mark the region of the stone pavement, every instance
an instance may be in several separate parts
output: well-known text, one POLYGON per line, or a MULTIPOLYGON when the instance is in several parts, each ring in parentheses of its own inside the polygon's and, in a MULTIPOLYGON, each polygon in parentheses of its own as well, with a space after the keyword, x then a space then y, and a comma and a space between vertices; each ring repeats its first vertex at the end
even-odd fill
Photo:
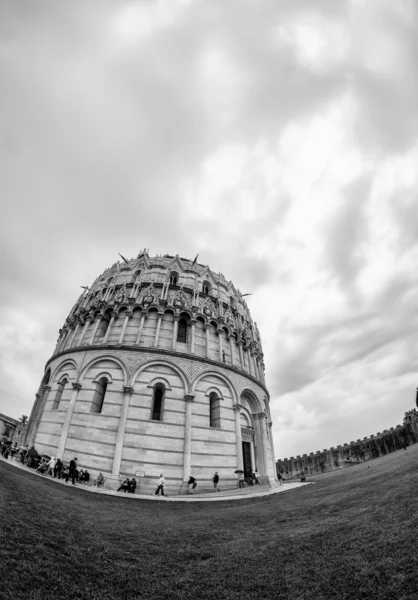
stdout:
MULTIPOLYGON (((271 489, 268 485, 252 486, 241 489, 237 488, 218 492, 208 492, 184 495, 157 497, 152 494, 144 494, 138 493, 132 494, 114 491, 101 488, 96 488, 91 485, 81 484, 76 484, 77 488, 87 492, 103 495, 122 497, 132 500, 148 500, 168 502, 209 502, 238 500, 249 497, 253 498, 262 497, 285 492, 304 486, 309 485, 314 482, 294 482, 292 481, 271 489)), ((5 460, 0 454, 0 460, 16 468, 23 470, 32 475, 38 477, 47 478, 58 485, 65 485, 69 487, 73 487, 71 483, 67 483, 63 480, 58 480, 46 475, 42 475, 22 464, 13 458, 5 460)))

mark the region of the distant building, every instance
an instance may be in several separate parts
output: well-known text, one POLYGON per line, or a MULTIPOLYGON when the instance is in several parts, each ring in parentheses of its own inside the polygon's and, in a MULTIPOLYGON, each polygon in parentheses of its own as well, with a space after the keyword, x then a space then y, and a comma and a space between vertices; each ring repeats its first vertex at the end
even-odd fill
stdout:
POLYGON ((12 418, 0 413, 0 441, 8 441, 12 442, 15 431, 19 424, 20 423, 16 419, 12 418))
POLYGON ((198 480, 199 489, 213 488, 212 477, 218 471, 223 488, 236 486, 236 470, 243 470, 249 479, 252 469, 258 469, 261 483, 277 484, 268 391, 265 384, 262 346, 259 333, 241 293, 222 275, 194 261, 168 255, 151 257, 145 250, 137 258, 108 268, 81 296, 65 321, 53 355, 48 361, 30 418, 26 441, 35 445, 39 452, 69 460, 77 455, 79 464, 94 473, 103 472, 109 487, 117 486, 121 477, 138 476, 142 490, 153 490, 159 473, 164 473, 167 488, 174 493, 186 491, 190 474, 198 480))

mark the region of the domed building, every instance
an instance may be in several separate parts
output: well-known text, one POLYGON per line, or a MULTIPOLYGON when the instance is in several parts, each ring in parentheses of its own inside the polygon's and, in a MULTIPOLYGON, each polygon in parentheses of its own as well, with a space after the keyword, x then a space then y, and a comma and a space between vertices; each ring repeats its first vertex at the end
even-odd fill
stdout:
POLYGON ((101 471, 109 488, 115 488, 126 476, 139 478, 141 493, 154 490, 159 473, 165 474, 167 492, 175 494, 185 492, 190 474, 196 478, 200 489, 213 489, 212 478, 215 471, 219 472, 221 488, 236 487, 236 470, 241 469, 248 478, 252 470, 258 469, 261 483, 277 484, 268 392, 265 385, 263 356, 259 331, 240 292, 222 275, 201 264, 175 256, 151 256, 144 250, 135 259, 115 264, 98 277, 90 288, 85 290, 71 311, 61 330, 54 353, 47 363, 30 419, 26 441, 40 452, 68 461, 77 455, 79 467, 88 469, 93 476, 101 471))

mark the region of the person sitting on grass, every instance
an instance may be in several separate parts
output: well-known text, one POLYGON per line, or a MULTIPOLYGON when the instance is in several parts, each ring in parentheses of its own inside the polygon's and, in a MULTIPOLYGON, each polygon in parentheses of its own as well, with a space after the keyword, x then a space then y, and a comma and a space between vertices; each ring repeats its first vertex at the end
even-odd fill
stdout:
POLYGON ((127 491, 130 492, 130 488, 131 486, 129 478, 126 478, 121 485, 117 490, 118 492, 122 490, 123 490, 125 494, 127 491))
POLYGON ((102 473, 100 471, 99 474, 96 479, 94 483, 94 487, 100 487, 104 485, 104 477, 102 473))

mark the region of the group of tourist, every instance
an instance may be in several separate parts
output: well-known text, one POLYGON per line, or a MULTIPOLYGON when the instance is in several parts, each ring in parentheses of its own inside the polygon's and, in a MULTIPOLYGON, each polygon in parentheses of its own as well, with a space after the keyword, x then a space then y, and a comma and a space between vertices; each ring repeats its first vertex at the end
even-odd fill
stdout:
MULTIPOLYGON (((90 479, 90 475, 87 469, 78 469, 77 458, 73 458, 68 465, 65 465, 62 460, 58 458, 39 455, 34 446, 28 447, 28 445, 18 448, 16 443, 13 448, 10 442, 6 443, 2 442, 0 445, 0 453, 7 459, 10 455, 29 467, 36 468, 36 472, 44 475, 48 475, 57 479, 64 479, 67 483, 71 479, 73 486, 76 482, 89 484, 90 479)), ((126 478, 117 490, 134 494, 137 487, 137 482, 135 478, 130 479, 126 478)), ((162 473, 160 475, 154 496, 164 496, 164 489, 165 479, 162 473)), ((190 475, 188 483, 189 494, 193 494, 197 486, 197 479, 190 475)), ((98 488, 104 486, 104 475, 100 472, 94 482, 94 487, 98 488)), ((251 485, 259 485, 259 474, 257 469, 251 472, 251 485)), ((245 487, 244 471, 237 471, 239 489, 245 487)), ((215 472, 212 479, 215 491, 220 492, 219 482, 220 480, 218 472, 215 472)), ((279 474, 279 481, 282 485, 282 478, 279 474)))
POLYGON ((135 493, 136 487, 137 487, 137 483, 135 478, 130 479, 126 478, 121 485, 117 490, 118 492, 120 491, 124 491, 124 493, 128 492, 129 493, 135 493))

